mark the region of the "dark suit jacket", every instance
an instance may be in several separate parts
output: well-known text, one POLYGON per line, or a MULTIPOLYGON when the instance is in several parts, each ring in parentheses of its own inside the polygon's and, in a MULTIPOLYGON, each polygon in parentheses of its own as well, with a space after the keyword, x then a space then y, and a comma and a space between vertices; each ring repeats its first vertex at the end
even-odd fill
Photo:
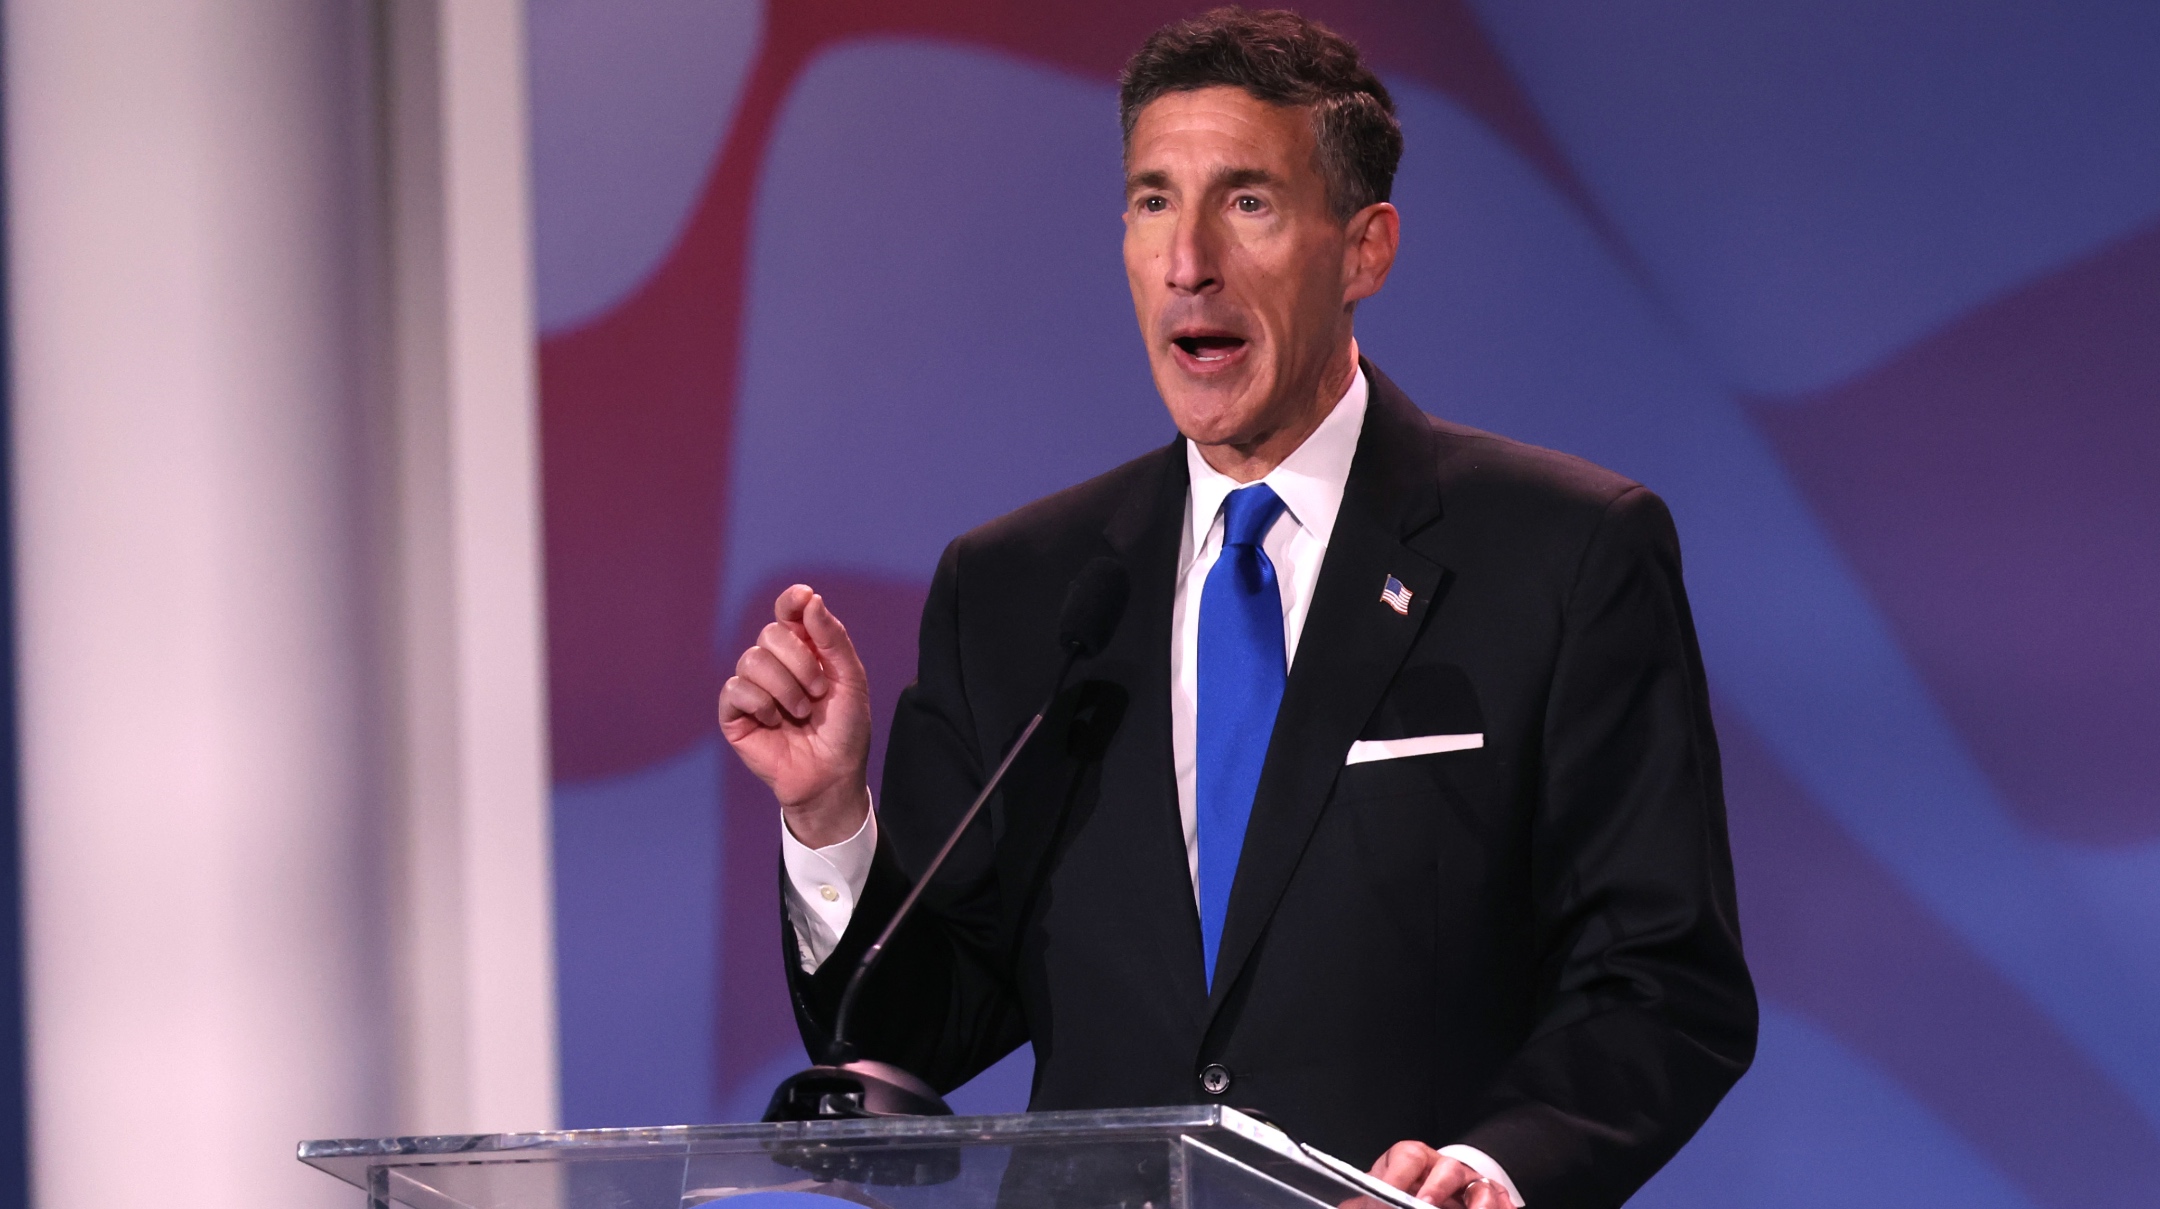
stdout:
POLYGON ((1402 1138, 1474 1144, 1504 1165, 1533 1209, 1618 1205, 1688 1139, 1752 1059, 1757 1009, 1740 948, 1715 738, 1672 525, 1662 501, 1638 485, 1583 461, 1429 418, 1368 364, 1369 412, 1278 715, 1229 906, 1216 984, 1209 994, 1172 770, 1169 665, 1174 584, 1188 482, 1182 440, 960 537, 943 553, 922 618, 918 678, 900 697, 884 767, 879 856, 846 935, 815 976, 798 970, 792 934, 782 944, 805 1042, 821 1053, 840 990, 859 956, 1047 691, 1060 657, 1053 635, 1064 592, 1083 564, 1110 552, 1130 570, 1133 599, 1109 648, 1080 665, 1045 725, 867 982, 850 1030, 865 1056, 898 1063, 949 1090, 1024 1042, 1034 1044, 1036 1110, 1221 1101, 1260 1110, 1302 1139, 1362 1165, 1402 1138), (1354 739, 1481 731, 1483 748, 1344 766, 1354 739), (1407 617, 1379 599, 1389 575, 1413 591, 1407 617), (1198 1078, 1212 1063, 1231 1074, 1218 1098, 1198 1078))

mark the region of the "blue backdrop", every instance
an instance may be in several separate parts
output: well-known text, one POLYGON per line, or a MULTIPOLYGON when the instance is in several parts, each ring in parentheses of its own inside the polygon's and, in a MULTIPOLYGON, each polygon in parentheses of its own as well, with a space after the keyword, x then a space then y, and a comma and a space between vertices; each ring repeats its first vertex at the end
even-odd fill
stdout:
MULTIPOLYGON (((1974 1209, 2160 1202, 2160 472, 2160 6, 2083 0, 1365 3, 1313 7, 1373 49, 1402 109, 1404 250, 1388 289, 1358 314, 1365 352, 1433 413, 1586 456, 1650 484, 1675 510, 1724 741, 1744 930, 1766 1003, 1759 1062, 1694 1144, 1638 1200, 1659 1206, 1813 1206, 1869 1182, 1889 1202, 1974 1209)), ((778 990, 772 806, 712 733, 711 693, 781 584, 813 576, 863 637, 882 709, 911 672, 914 613, 939 549, 956 532, 1167 440, 1121 279, 1115 63, 1175 5, 809 0, 774 10, 720 0, 533 0, 530 11, 547 498, 564 1108, 572 1126, 744 1119, 803 1057, 778 990)), ((963 1110, 1018 1107, 1027 1090, 1024 1052, 954 1097, 963 1110)))

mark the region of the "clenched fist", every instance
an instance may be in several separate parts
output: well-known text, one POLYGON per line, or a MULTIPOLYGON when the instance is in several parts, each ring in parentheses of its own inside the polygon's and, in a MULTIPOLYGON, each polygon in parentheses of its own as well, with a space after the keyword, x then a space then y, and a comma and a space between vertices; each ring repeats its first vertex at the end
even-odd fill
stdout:
POLYGON ((719 729, 746 766, 774 792, 794 837, 815 849, 846 839, 860 828, 868 808, 866 769, 870 742, 871 719, 866 672, 844 626, 810 587, 798 583, 782 592, 775 602, 775 621, 764 627, 756 644, 743 653, 719 695, 719 729))

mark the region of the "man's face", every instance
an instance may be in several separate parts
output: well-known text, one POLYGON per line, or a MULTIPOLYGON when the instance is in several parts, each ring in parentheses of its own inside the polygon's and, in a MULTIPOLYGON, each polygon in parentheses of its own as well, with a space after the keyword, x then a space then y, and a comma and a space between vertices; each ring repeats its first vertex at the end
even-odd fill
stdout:
POLYGON ((1347 224, 1334 218, 1316 160, 1314 127, 1308 110, 1259 101, 1236 87, 1214 87, 1163 95, 1139 111, 1128 145, 1124 256, 1136 312, 1156 383, 1180 431, 1200 445, 1252 449, 1287 431, 1299 439, 1325 414, 1350 379, 1350 303, 1379 288, 1358 236, 1379 207, 1370 207, 1347 224))

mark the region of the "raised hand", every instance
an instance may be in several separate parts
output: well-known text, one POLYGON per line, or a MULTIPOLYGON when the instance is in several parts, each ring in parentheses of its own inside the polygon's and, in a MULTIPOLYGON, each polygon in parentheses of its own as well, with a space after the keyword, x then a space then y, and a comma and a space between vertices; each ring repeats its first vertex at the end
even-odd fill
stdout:
POLYGON ((866 770, 872 724, 865 670, 844 626, 810 587, 798 583, 783 591, 775 601, 775 621, 764 627, 756 644, 744 652, 719 696, 719 729, 746 766, 772 790, 796 839, 817 848, 849 838, 861 825, 868 806, 866 770))

